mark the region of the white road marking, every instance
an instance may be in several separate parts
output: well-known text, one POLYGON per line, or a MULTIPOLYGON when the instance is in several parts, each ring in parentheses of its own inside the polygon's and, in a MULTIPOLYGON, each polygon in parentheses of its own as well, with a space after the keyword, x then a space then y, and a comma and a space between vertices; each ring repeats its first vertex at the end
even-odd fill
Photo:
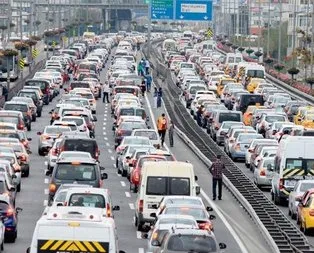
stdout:
POLYGON ((107 152, 112 153, 112 150, 110 149, 107 150, 109 151, 107 152))
POLYGON ((104 132, 103 131, 103 135, 106 135, 108 133, 104 132))
POLYGON ((140 231, 136 231, 137 239, 142 239, 142 233, 140 231))
POLYGON ((103 122, 103 125, 106 125, 106 122, 103 122))
POLYGON ((144 248, 139 248, 139 253, 145 253, 144 250, 144 248))
POLYGON ((120 182, 122 186, 123 187, 127 186, 126 185, 124 181, 120 181, 120 182))
POLYGON ((135 207, 133 203, 129 203, 129 206, 132 211, 133 209, 134 211, 135 207))
POLYGON ((113 156, 109 157, 112 159, 110 160, 114 160, 114 157, 113 156))
POLYGON ((113 167, 116 168, 116 164, 113 164, 113 167))
POLYGON ((104 140, 108 140, 108 137, 104 137, 104 140))
POLYGON ((49 179, 47 178, 45 178, 44 181, 45 184, 48 184, 49 183, 49 179))
POLYGON ((44 189, 44 194, 47 195, 49 194, 49 190, 48 189, 44 189))
POLYGON ((215 211, 216 213, 222 221, 227 229, 229 230, 230 234, 231 234, 241 250, 242 253, 248 253, 248 251, 243 243, 240 238, 232 227, 226 219, 222 213, 219 206, 216 205, 214 201, 212 201, 208 195, 201 189, 201 193, 202 197, 206 200, 215 211))
POLYGON ((128 198, 132 197, 131 196, 130 192, 125 192, 126 197, 128 198))
POLYGON ((107 141, 106 145, 109 147, 110 145, 107 141))
POLYGON ((106 130, 106 126, 103 126, 103 130, 106 130))

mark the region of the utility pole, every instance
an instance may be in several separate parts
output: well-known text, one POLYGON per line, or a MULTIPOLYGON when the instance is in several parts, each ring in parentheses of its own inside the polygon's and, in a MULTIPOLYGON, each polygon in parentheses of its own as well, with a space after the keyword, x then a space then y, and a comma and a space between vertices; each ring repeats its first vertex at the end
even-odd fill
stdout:
POLYGON ((282 0, 279 0, 279 30, 278 37, 279 35, 278 42, 278 56, 277 60, 279 64, 281 61, 281 36, 282 38, 281 33, 282 28, 281 30, 282 16, 282 0))
POLYGON ((269 0, 268 5, 268 19, 267 34, 267 57, 270 57, 270 22, 271 24, 270 14, 271 0, 269 0))
MULTIPOLYGON (((295 50, 296 38, 296 0, 294 0, 293 16, 293 32, 292 47, 292 52, 293 54, 295 50)), ((295 57, 293 57, 293 61, 292 62, 294 68, 295 66, 295 57)))
POLYGON ((20 39, 22 42, 23 38, 23 15, 22 10, 23 6, 22 2, 23 4, 22 0, 20 0, 19 20, 20 22, 19 21, 20 31, 20 39))
POLYGON ((259 13, 258 28, 259 32, 258 37, 258 51, 260 51, 260 45, 262 33, 261 30, 261 17, 262 13, 261 6, 261 0, 258 0, 258 7, 259 13))
MULTIPOLYGON (((308 0, 307 6, 306 21, 306 37, 304 43, 305 50, 306 49, 308 49, 308 42, 309 30, 310 20, 309 22, 310 16, 310 0, 308 0)), ((305 74, 305 79, 307 78, 307 74, 308 70, 307 68, 308 66, 306 62, 305 62, 304 66, 305 74)))
POLYGON ((151 13, 152 3, 151 5, 152 0, 150 0, 148 4, 148 32, 147 41, 148 47, 147 58, 150 58, 151 42, 151 13))
POLYGON ((312 23, 312 29, 311 44, 311 69, 310 74, 312 79, 313 75, 313 59, 314 47, 313 49, 314 45, 314 3, 312 3, 312 12, 311 17, 312 21, 311 19, 312 23))

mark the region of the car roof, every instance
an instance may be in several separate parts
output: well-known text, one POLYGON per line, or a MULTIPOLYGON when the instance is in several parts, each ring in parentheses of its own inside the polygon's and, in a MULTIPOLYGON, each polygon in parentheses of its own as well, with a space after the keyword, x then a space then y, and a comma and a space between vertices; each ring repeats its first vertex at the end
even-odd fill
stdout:
POLYGON ((78 157, 66 157, 61 160, 58 160, 57 163, 75 163, 80 164, 80 163, 84 164, 87 163, 96 164, 96 163, 95 159, 91 158, 83 157, 82 158, 78 157))

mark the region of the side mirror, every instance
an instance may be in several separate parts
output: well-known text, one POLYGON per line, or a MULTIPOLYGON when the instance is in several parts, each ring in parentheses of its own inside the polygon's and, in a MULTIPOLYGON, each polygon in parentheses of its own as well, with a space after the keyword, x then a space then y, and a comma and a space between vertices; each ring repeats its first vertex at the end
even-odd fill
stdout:
POLYGON ((18 213, 22 211, 23 211, 23 209, 19 207, 16 207, 16 212, 18 213))
POLYGON ((41 132, 37 132, 37 135, 41 135, 43 133, 41 132))
POLYGON ((15 187, 11 187, 10 190, 12 192, 13 192, 17 189, 15 187))
POLYGON ((301 121, 301 118, 299 118, 296 120, 301 121))
POLYGON ((270 164, 267 165, 267 170, 269 171, 273 171, 273 166, 270 164))
POLYGON ((32 138, 27 138, 28 141, 32 141, 32 138))
POLYGON ((156 213, 152 213, 151 212, 150 217, 155 218, 157 217, 156 213))
POLYGON ((197 180, 198 182, 198 177, 197 176, 194 177, 196 182, 197 180))
POLYGON ((17 177, 14 173, 12 176, 12 179, 16 179, 17 177))
POLYGON ((209 219, 212 220, 216 219, 216 216, 215 215, 211 215, 210 214, 209 219))
POLYGON ((134 167, 133 164, 134 163, 129 163, 129 167, 134 167))
POLYGON ((114 206, 113 206, 112 210, 113 208, 113 211, 119 211, 120 210, 120 206, 116 206, 118 205, 114 206))
POLYGON ((27 154, 31 154, 33 153, 29 150, 27 150, 27 154))
POLYGON ((213 122, 213 118, 209 118, 208 122, 209 120, 209 123, 211 123, 213 122))
POLYGON ((125 251, 119 250, 119 253, 127 253, 125 251))
POLYGON ((105 170, 105 167, 101 166, 100 165, 100 170, 105 170))
POLYGON ((47 176, 51 176, 52 172, 48 170, 46 170, 45 175, 47 176))
POLYGON ((92 121, 96 122, 97 121, 97 117, 95 116, 93 116, 92 119, 92 121))
POLYGON ((196 195, 199 195, 201 193, 201 189, 200 186, 197 186, 195 187, 196 195))
POLYGON ((159 242, 160 241, 154 240, 153 240, 151 244, 153 244, 151 245, 157 247, 161 246, 159 242))
POLYGON ((208 206, 207 205, 206 209, 208 212, 213 211, 213 208, 208 206))
POLYGON ((63 89, 65 90, 63 91, 68 92, 68 89, 66 88, 63 89))
POLYGON ((219 248, 222 249, 226 249, 227 247, 225 243, 219 243, 219 248))
POLYGON ((101 179, 103 180, 108 178, 108 174, 106 173, 101 173, 101 179))
POLYGON ((131 157, 130 156, 126 156, 126 159, 131 159, 131 157))
POLYGON ((149 126, 146 127, 149 129, 151 129, 151 127, 149 126))

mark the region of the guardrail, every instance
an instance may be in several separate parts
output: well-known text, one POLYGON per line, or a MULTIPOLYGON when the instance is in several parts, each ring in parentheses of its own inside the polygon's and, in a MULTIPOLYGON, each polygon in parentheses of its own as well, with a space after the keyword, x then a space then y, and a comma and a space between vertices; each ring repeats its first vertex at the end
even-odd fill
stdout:
MULTIPOLYGON (((196 149, 203 154, 200 158, 202 157, 209 161, 215 158, 217 154, 221 154, 226 167, 224 172, 225 180, 225 186, 228 187, 238 200, 246 209, 258 226, 273 252, 298 253, 308 253, 313 252, 306 238, 294 224, 289 221, 286 217, 253 183, 218 146, 195 122, 190 116, 186 109, 182 104, 179 98, 181 91, 173 82, 170 70, 163 64, 158 61, 158 58, 162 60, 154 51, 152 52, 151 62, 156 75, 160 76, 167 86, 163 86, 164 92, 163 101, 170 117, 177 129, 183 133, 182 137, 186 136, 186 140, 190 146, 194 145, 192 150, 196 149)), ((143 53, 147 55, 147 50, 144 46, 143 53)), ((153 42, 158 44, 160 41, 153 42)))

